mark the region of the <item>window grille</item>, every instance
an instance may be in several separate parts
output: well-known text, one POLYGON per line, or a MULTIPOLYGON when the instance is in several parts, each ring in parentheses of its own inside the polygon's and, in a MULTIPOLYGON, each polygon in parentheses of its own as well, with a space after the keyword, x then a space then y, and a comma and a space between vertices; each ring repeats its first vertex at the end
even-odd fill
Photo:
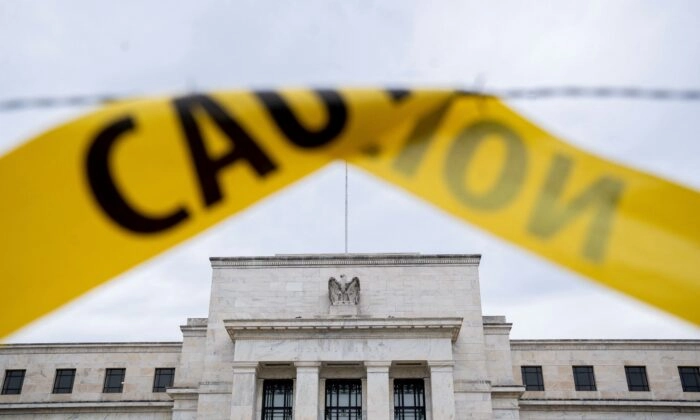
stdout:
POLYGON ((76 372, 76 369, 57 369, 53 389, 53 393, 57 394, 68 393, 66 394, 72 393, 73 384, 76 372))
POLYGON ((123 391, 123 387, 125 374, 125 368, 107 368, 106 371, 103 393, 120 393, 123 391))
POLYGON ((169 388, 173 386, 175 370, 174 368, 156 368, 154 377, 153 392, 165 392, 167 388, 169 388))
POLYGON ((16 394, 20 394, 22 387, 25 374, 25 370, 5 370, 5 376, 2 388, 2 394, 5 395, 16 394))
POLYGON ((362 393, 361 380, 326 380, 326 397, 325 420, 362 420, 362 393))
POLYGON ((292 409, 293 405, 293 380, 264 380, 263 386, 262 420, 293 420, 293 415, 292 409))
POLYGON ((543 379, 542 370, 541 366, 522 366, 521 369, 523 383, 526 387, 526 391, 544 391, 544 386, 543 379))
POLYGON ((394 420, 425 420, 426 416, 425 409, 425 400, 424 379, 394 379, 394 420))
POLYGON ((625 366, 625 371, 627 379, 629 391, 649 391, 647 376, 645 366, 625 366))
POLYGON ((593 366, 573 366, 573 372, 575 387, 576 391, 596 391, 596 386, 594 374, 593 366))
POLYGON ((679 374, 681 379, 682 387, 684 392, 700 392, 700 367, 679 367, 679 374))

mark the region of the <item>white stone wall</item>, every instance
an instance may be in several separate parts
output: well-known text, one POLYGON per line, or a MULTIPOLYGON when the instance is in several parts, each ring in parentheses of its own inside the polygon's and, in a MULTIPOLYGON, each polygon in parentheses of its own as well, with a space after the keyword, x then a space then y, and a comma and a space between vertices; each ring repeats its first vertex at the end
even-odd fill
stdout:
POLYGON ((167 394, 173 399, 172 420, 192 420, 197 418, 198 394, 203 371, 206 348, 207 318, 188 318, 187 324, 180 327, 183 335, 182 351, 180 357, 178 366, 175 372, 174 386, 167 394))
POLYGON ((599 410, 589 406, 569 411, 562 411, 557 409, 547 410, 522 410, 520 418, 524 420, 579 420, 584 419, 607 420, 696 420, 699 418, 698 411, 694 410, 687 412, 682 412, 681 409, 670 407, 660 410, 653 410, 636 407, 626 407, 615 410, 599 410))
POLYGON ((499 419, 519 419, 518 399, 521 393, 520 378, 514 379, 509 335, 511 328, 511 324, 506 322, 505 316, 483 316, 485 340, 485 351, 487 360, 486 365, 491 388, 493 417, 499 419))
MULTIPOLYGON (((452 346, 452 355, 454 362, 455 403, 458 413, 470 413, 471 418, 491 418, 492 414, 487 370, 478 278, 478 256, 438 257, 411 255, 388 256, 382 255, 359 256, 313 256, 279 257, 266 260, 232 258, 212 259, 213 275, 209 321, 207 329, 205 367, 202 380, 206 385, 199 399, 199 418, 209 418, 230 408, 232 364, 237 358, 234 354, 234 346, 223 325, 223 321, 229 319, 255 319, 304 318, 325 317, 329 316, 328 279, 345 274, 347 278, 358 277, 361 283, 361 294, 358 317, 460 317, 464 319, 458 339, 452 346)), ((352 360, 363 360, 361 354, 354 355, 340 352, 334 358, 339 354, 352 360)), ((252 351, 250 345, 235 346, 242 352, 252 351)), ((304 351, 292 360, 303 360, 304 351)), ((243 360, 249 360, 252 356, 243 356, 243 360)))
POLYGON ((15 411, 6 414, 0 413, 0 418, 4 418, 20 420, 118 420, 167 420, 172 417, 169 411, 163 410, 156 412, 146 412, 141 410, 134 412, 120 412, 121 410, 117 410, 108 412, 102 411, 94 412, 77 410, 73 407, 65 407, 65 413, 61 413, 58 409, 54 408, 47 411, 37 412, 33 409, 31 413, 22 413, 15 411))
POLYGON ((151 343, 95 344, 77 343, 73 344, 36 344, 26 345, 20 344, 0 346, 0 373, 3 377, 6 369, 26 369, 22 390, 19 395, 0 395, 0 414, 18 416, 21 412, 25 416, 43 418, 48 413, 75 412, 80 413, 80 418, 93 418, 99 415, 102 419, 106 414, 111 418, 126 418, 143 415, 144 418, 169 418, 171 400, 166 393, 152 393, 155 368, 177 368, 181 347, 180 343, 151 343), (126 368, 123 393, 102 393, 106 368, 126 368), (69 394, 52 394, 56 369, 76 369, 73 392, 69 394), (128 407, 119 407, 122 401, 141 401, 128 407))
POLYGON ((694 340, 530 340, 526 341, 516 340, 511 342, 513 363, 513 375, 522 384, 520 367, 524 365, 538 365, 542 367, 545 391, 525 391, 520 404, 522 418, 579 418, 585 413, 595 413, 592 418, 691 418, 700 418, 700 392, 683 392, 677 366, 700 366, 700 341, 694 340), (576 391, 572 371, 574 365, 593 366, 597 391, 576 391), (646 366, 649 392, 629 391, 624 366, 646 366))
POLYGON ((209 318, 190 318, 182 327, 183 343, 136 343, 21 345, 0 346, 0 375, 7 369, 27 369, 21 395, 0 395, 0 415, 11 418, 86 419, 260 419, 263 379, 289 378, 294 380, 297 419, 310 420, 323 418, 324 384, 330 378, 354 378, 362 380, 364 418, 391 417, 394 378, 421 378, 425 381, 427 415, 429 420, 480 419, 700 419, 700 392, 682 392, 677 366, 700 366, 700 340, 509 340, 510 324, 500 316, 482 316, 479 292, 478 256, 358 255, 286 256, 263 258, 212 258, 213 272, 209 318), (328 278, 343 275, 360 278, 361 292, 357 314, 345 318, 329 310, 328 278), (646 365, 650 392, 628 392, 624 365, 646 365), (572 370, 573 365, 594 365, 597 391, 575 391, 572 370), (542 366, 545 392, 523 391, 520 367, 524 365, 542 366), (175 386, 166 393, 152 393, 154 372, 156 367, 176 367, 175 386), (77 372, 72 394, 52 394, 55 370, 74 367, 77 372), (126 368, 124 393, 102 393, 106 368, 126 368))
POLYGON ((206 334, 207 318, 189 318, 186 325, 181 326, 183 337, 182 349, 179 361, 178 368, 175 373, 175 384, 180 388, 197 388, 199 385, 204 365, 204 358, 206 347, 206 334))

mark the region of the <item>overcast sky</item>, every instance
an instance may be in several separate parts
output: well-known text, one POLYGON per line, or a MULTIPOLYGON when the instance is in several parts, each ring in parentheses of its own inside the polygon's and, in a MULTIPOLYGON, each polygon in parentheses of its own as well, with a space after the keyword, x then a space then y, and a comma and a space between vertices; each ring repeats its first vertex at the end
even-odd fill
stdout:
MULTIPOLYGON (((0 1, 0 99, 101 93, 128 94, 179 94, 187 91, 280 86, 400 86, 492 88, 574 85, 700 88, 700 1, 612 2, 354 1, 244 2, 105 1, 0 1)), ((699 328, 590 281, 481 231, 359 170, 350 168, 349 252, 483 253, 480 271, 484 314, 506 315, 513 324, 512 338, 700 338, 699 328)), ((10 337, 9 342, 181 340, 179 327, 189 317, 207 316, 211 273, 208 256, 270 255, 280 253, 330 253, 343 251, 343 163, 335 163, 179 246, 105 284, 10 337)), ((509 101, 510 105, 540 126, 586 150, 700 190, 700 103, 560 99, 509 101)), ((43 130, 93 109, 86 107, 0 112, 0 154, 43 130)))

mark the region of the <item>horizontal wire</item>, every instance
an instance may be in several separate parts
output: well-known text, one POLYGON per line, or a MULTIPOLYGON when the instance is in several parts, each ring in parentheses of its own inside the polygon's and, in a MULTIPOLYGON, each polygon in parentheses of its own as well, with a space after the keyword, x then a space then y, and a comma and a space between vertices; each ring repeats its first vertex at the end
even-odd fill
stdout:
POLYGON ((21 98, 15 98, 4 100, 0 100, 0 111, 9 111, 33 108, 51 108, 73 106, 79 106, 94 105, 106 103, 121 99, 127 98, 127 96, 111 95, 103 94, 97 95, 79 95, 56 97, 43 97, 21 98))
MULTIPOLYGON (((628 87, 613 87, 607 86, 593 87, 571 86, 552 87, 514 88, 481 90, 461 90, 460 93, 465 95, 498 97, 503 99, 524 100, 555 99, 615 99, 661 101, 700 101, 700 89, 675 89, 628 87)), ((109 94, 94 94, 90 95, 78 95, 68 96, 15 98, 0 100, 0 112, 37 108, 48 108, 95 105, 126 99, 133 96, 109 94)))
POLYGON ((506 99, 539 99, 562 98, 570 99, 573 98, 596 99, 629 99, 675 101, 696 101, 700 100, 700 89, 684 89, 680 90, 656 88, 624 87, 610 87, 606 86, 594 87, 562 86, 564 87, 557 87, 517 88, 491 91, 490 94, 506 99))

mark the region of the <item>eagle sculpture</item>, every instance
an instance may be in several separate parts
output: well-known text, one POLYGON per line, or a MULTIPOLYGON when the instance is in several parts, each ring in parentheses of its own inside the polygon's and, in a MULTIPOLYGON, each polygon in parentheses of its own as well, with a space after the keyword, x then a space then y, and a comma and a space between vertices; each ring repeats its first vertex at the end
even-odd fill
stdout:
POLYGON ((337 281, 334 277, 330 278, 328 283, 329 291, 329 298, 332 305, 357 304, 359 303, 360 295, 360 282, 358 277, 353 277, 351 281, 347 283, 345 274, 340 276, 341 282, 337 281))

